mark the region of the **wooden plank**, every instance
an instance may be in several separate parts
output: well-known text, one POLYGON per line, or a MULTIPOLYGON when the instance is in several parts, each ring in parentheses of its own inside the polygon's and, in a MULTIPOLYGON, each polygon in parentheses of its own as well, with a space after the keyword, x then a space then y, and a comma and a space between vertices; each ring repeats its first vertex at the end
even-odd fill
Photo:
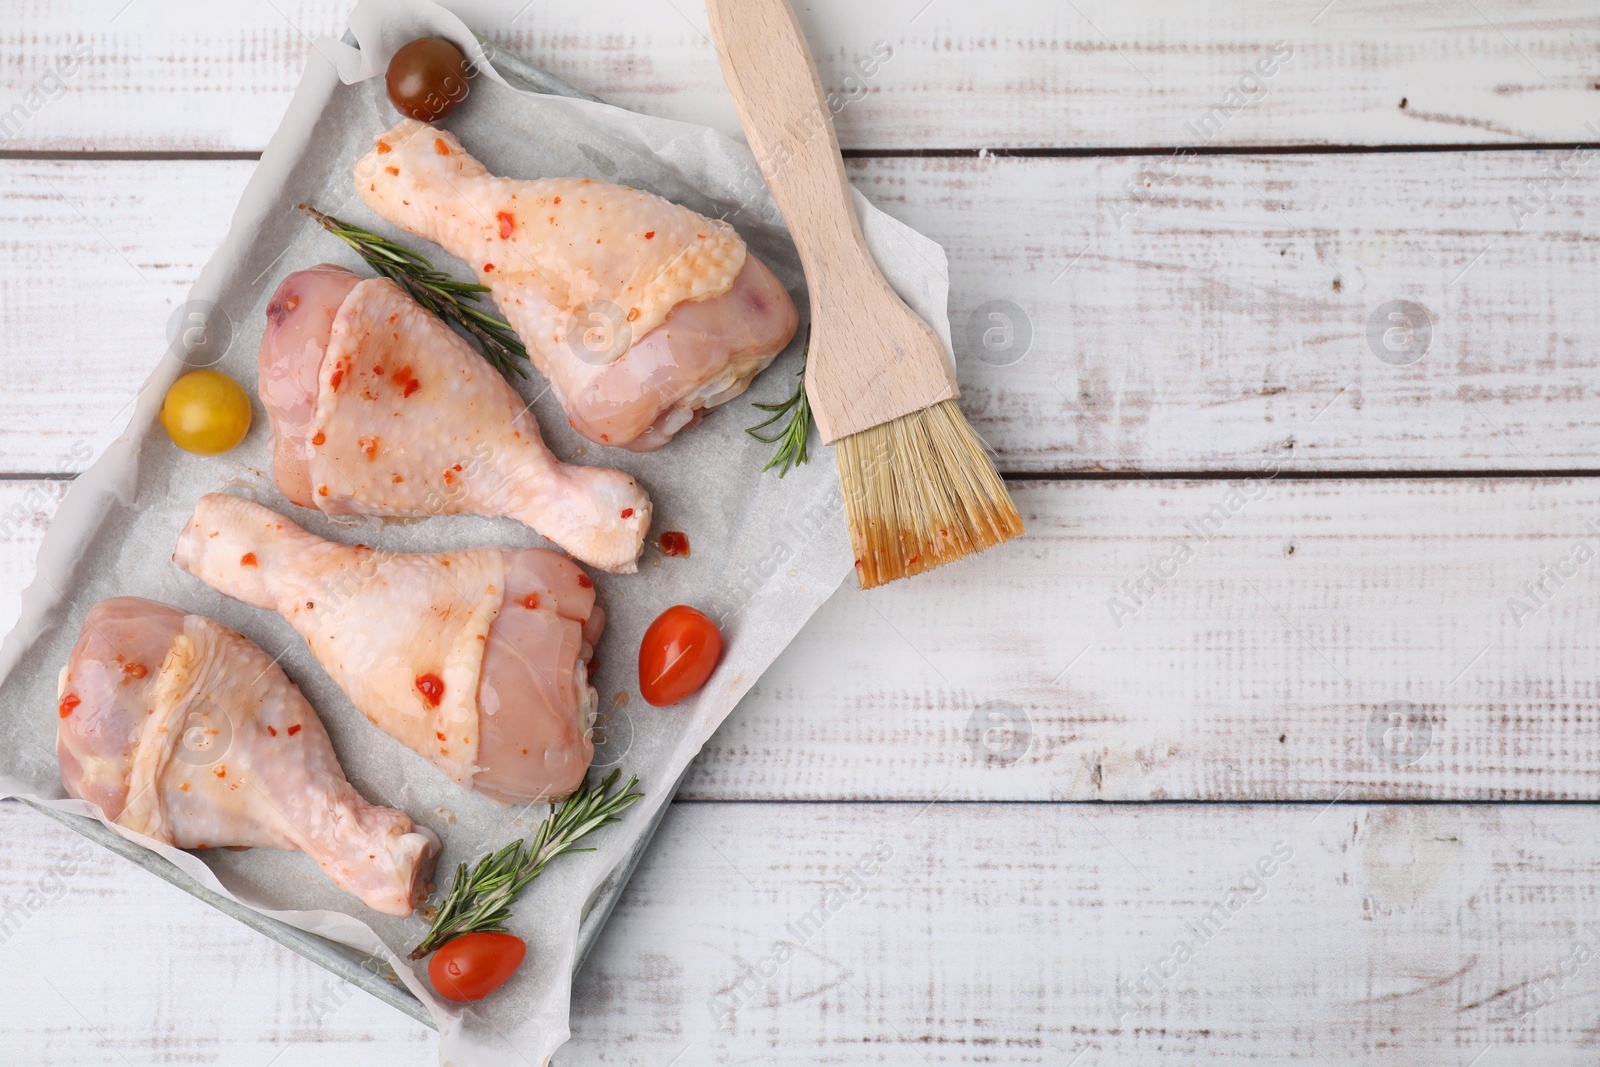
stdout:
POLYGON ((6 417, 0 425, 0 472, 56 474, 80 471, 127 425, 137 390, 169 344, 168 326, 199 272, 225 234, 234 207, 253 166, 251 162, 104 162, 0 161, 0 226, 6 253, 0 272, 0 365, 5 368, 6 417))
MULTIPOLYGON (((847 586, 831 600, 773 665, 698 758, 683 796, 702 799, 1106 800, 1593 799, 1600 796, 1600 713, 1595 710, 1593 663, 1600 661, 1600 601, 1590 594, 1600 568, 1572 557, 1599 550, 1600 484, 1591 479, 1589 480, 1042 482, 1015 486, 1028 533, 1019 543, 866 596, 847 586)), ((9 628, 43 518, 0 547, 0 624, 9 628)), ((0 516, 36 487, 0 482, 0 516)), ((617 714, 656 714, 630 705, 617 714)))
MULTIPOLYGON (((852 805, 675 805, 573 991, 573 1040, 558 1057, 563 1064, 882 1063, 1098 1064, 1365 1063, 1435 1065, 1586 1064, 1592 1052, 1600 872, 1592 809, 1575 807, 1374 806, 852 805)), ((113 857, 92 853, 67 875, 75 838, 36 814, 1 805, 0 900, 10 907, 41 897, 3 947, 10 965, 0 969, 0 1053, 11 1063, 152 1062, 171 1057, 244 1064, 436 1063, 432 1036, 420 1026, 113 857)))
MULTIPOLYGON (((1265 6, 1245 0, 1175 6, 1165 0, 1024 0, 986 5, 939 0, 815 0, 798 11, 828 86, 846 102, 837 119, 844 147, 857 149, 1189 145, 1484 143, 1587 140, 1595 86, 1592 57, 1600 41, 1600 18, 1585 0, 1505 0, 1457 6, 1419 0, 1384 3, 1315 0, 1265 6), (1281 42, 1293 57, 1260 84, 1246 75, 1281 42), (872 71, 875 49, 893 57, 872 71)), ((70 0, 26 0, 0 27, 0 48, 17 57, 0 84, 0 101, 25 106, 21 119, 6 130, 9 149, 259 150, 276 126, 317 36, 342 32, 348 0, 234 4, 100 0, 89 11, 70 0), (85 63, 58 81, 50 72, 76 48, 89 52, 85 63)), ((602 5, 532 6, 524 0, 483 0, 466 17, 505 47, 620 106, 736 131, 700 4, 622 0, 602 5)))
MULTIPOLYGON (((1600 192, 1588 170, 1546 187, 1547 205, 1523 199, 1563 153, 1205 157, 1187 162, 1145 202, 1119 199, 1150 159, 904 159, 853 161, 851 174, 874 201, 946 245, 952 269, 951 306, 967 412, 1011 473, 1093 470, 1258 472, 1275 463, 1290 471, 1593 469, 1600 439, 1600 309, 1590 291, 1592 224, 1600 192), (1397 299, 1422 306, 1431 330, 1424 354, 1385 348, 1384 309, 1397 299), (995 308, 1010 316, 1012 349, 984 347, 995 308)), ((0 271, 0 357, 15 404, 0 430, 0 473, 75 470, 126 421, 133 392, 166 343, 166 323, 224 230, 251 165, 247 162, 78 162, 0 160, 0 228, 13 235, 0 271)))
POLYGON ((346 1067, 350 1064, 437 1065, 435 1033, 347 983, 62 827, 12 802, 0 807, 5 846, 0 855, 0 997, 0 1059, 9 1064, 148 1064, 177 1061, 238 1064, 247 1067, 346 1067))
POLYGON ((16 621, 20 610, 21 593, 35 573, 34 560, 50 520, 70 484, 64 481, 0 481, 0 635, 8 633, 16 621))
POLYGON ((1017 805, 706 806, 675 807, 574 991, 572 1063, 733 1063, 1066 1064, 1337 1064, 1483 1065, 1588 1063, 1592 1057, 1597 945, 1593 812, 1583 808, 1122 807, 1017 805))
POLYGON ((885 160, 855 163, 850 173, 874 202, 943 243, 951 260, 951 317, 958 340, 964 407, 1011 473, 1072 470, 1259 471, 1275 463, 1291 470, 1345 471, 1594 468, 1600 309, 1587 285, 1598 187, 1591 172, 1567 163, 1572 179, 1547 184, 1544 207, 1526 197, 1564 152, 1166 159, 994 160, 885 160))
POLYGON ((1600 602, 1593 594, 1600 565, 1581 560, 1600 551, 1600 483, 1591 479, 1589 480, 1049 482, 1013 486, 1028 532, 1020 541, 926 576, 865 595, 847 586, 814 617, 703 751, 683 795, 702 798, 1223 800, 1368 798, 1593 799, 1600 795, 1600 713, 1595 710, 1594 662, 1600 661, 1600 602))

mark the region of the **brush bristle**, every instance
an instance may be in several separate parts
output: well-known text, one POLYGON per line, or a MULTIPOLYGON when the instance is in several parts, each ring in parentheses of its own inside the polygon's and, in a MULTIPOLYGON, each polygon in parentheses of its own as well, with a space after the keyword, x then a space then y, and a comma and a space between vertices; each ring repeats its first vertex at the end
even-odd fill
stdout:
POLYGON ((860 586, 865 589, 919 573, 1004 542, 1024 532, 1020 517, 982 442, 952 399, 835 441, 835 451, 860 586))

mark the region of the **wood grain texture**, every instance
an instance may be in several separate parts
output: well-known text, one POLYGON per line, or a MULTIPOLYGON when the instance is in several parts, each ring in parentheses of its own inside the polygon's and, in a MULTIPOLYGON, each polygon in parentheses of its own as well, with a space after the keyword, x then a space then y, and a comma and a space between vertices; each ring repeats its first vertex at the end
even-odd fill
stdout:
POLYGON ((433 1032, 304 959, 36 813, 7 801, 0 808, 0 960, 0 1063, 38 1067, 85 1064, 140 1066, 167 1063, 209 1063, 259 1067, 343 1067, 353 1064, 437 1065, 437 1040, 433 1032))
POLYGON ((707 798, 1212 800, 1374 798, 1593 799, 1600 795, 1600 715, 1595 709, 1600 564, 1580 562, 1600 549, 1600 486, 1582 481, 1025 482, 1014 486, 1026 537, 927 576, 865 595, 846 587, 814 617, 702 752, 682 796, 707 798))
POLYGON ((4 369, 5 418, 0 421, 0 473, 62 474, 79 472, 126 426, 137 390, 169 344, 168 326, 200 270, 225 235, 234 206, 255 164, 248 162, 143 162, 97 163, 0 160, 0 241, 6 253, 0 269, 0 368, 4 369))
POLYGON ((1089 1067, 1135 1064, 1356 1064, 1457 1067, 1470 1063, 1575 1065, 1593 1062, 1597 939, 1594 880, 1600 865, 1587 808, 1344 807, 832 805, 678 805, 670 815, 575 989, 571 1063, 742 1063, 1035 1064, 1089 1067))
MULTIPOLYGON (((938 335, 893 290, 867 248, 834 131, 827 96, 789 0, 708 0, 707 9, 722 68, 749 144, 784 219, 804 267, 810 299, 805 386, 819 437, 829 444, 953 398, 958 393, 953 371, 938 335)), ((873 560, 874 554, 863 550, 857 533, 857 557, 873 560)))
MULTIPOLYGON (((1115 1065, 1325 1062, 1428 1067, 1592 1062, 1600 870, 1591 809, 1577 807, 678 804, 669 815, 573 991, 573 1040, 556 1058, 565 1064, 736 1064, 970 1063, 1115 1065)), ((0 901, 24 911, 0 952, 0 1056, 19 1064, 218 1062, 251 1066, 436 1063, 433 1038, 424 1028, 111 856, 92 853, 66 874, 77 838, 36 814, 0 804, 0 901)))
MULTIPOLYGON (((1594 469, 1600 446, 1600 306, 1592 299, 1593 219, 1600 211, 1593 164, 1567 163, 1572 179, 1546 185, 1547 204, 1526 199, 1566 152, 1195 158, 1138 202, 1122 194, 1149 159, 904 159, 851 161, 850 173, 869 198, 946 246, 963 408, 1010 473, 1092 470, 1258 472, 1272 462, 1294 471, 1594 469), (1407 366, 1379 359, 1385 329, 1380 309, 1398 299, 1422 306, 1432 333, 1425 353, 1407 366)), ((101 448, 126 419, 134 390, 167 343, 166 323, 226 227, 250 162, 80 162, 0 160, 0 225, 10 253, 0 265, 0 359, 14 403, 0 429, 0 473, 82 469, 80 441, 101 448), (94 292, 94 314, 84 313, 83 291, 94 292)))
POLYGON ((965 411, 1011 473, 1074 470, 1257 471, 1275 461, 1292 470, 1346 471, 1594 468, 1600 444, 1590 430, 1600 358, 1600 311, 1590 287, 1596 212, 1595 160, 1566 163, 1571 179, 1546 183, 1541 205, 1529 193, 1566 152, 1146 159, 854 161, 850 171, 869 199, 943 243, 951 263, 951 307, 965 411), (1390 318, 1403 300, 1419 309, 1418 330, 1404 334, 1390 318))
MULTIPOLYGON (((1600 486, 1591 480, 1266 481, 1048 482, 1015 485, 1028 536, 975 558, 866 595, 846 585, 803 630, 699 755, 682 796, 718 800, 1074 800, 1600 799, 1600 728, 1594 664, 1600 661, 1600 564, 1578 558, 1600 550, 1600 486)), ((0 546, 6 595, 0 629, 16 616, 16 595, 60 483, 0 483, 0 516, 14 504, 46 502, 23 534, 0 546)), ((628 705, 618 715, 658 713, 628 705)))
MULTIPOLYGON (((997 5, 936 0, 814 0, 798 10, 827 87, 840 101, 840 142, 855 149, 1190 145, 1485 143, 1585 140, 1595 113, 1594 51, 1600 44, 1600 17, 1586 0, 1509 0, 1445 6, 1430 0, 1307 0, 1268 5, 1242 0, 1175 6, 1162 0, 1014 0, 997 5), (1281 41, 1294 51, 1292 60, 1262 84, 1241 79, 1281 41), (879 41, 894 58, 864 77, 879 41)), ((317 36, 341 33, 349 0, 281 0, 260 4, 170 0, 24 0, 0 28, 0 47, 13 57, 0 78, 0 111, 24 104, 24 119, 4 131, 7 149, 214 151, 259 150, 276 126, 317 36), (48 72, 75 47, 89 49, 86 65, 56 85, 48 72), (50 99, 33 109, 27 95, 37 84, 50 99)), ((519 0, 481 0, 460 5, 469 22, 509 49, 620 107, 738 130, 719 75, 704 13, 696 0, 630 0, 556 7, 519 0)))

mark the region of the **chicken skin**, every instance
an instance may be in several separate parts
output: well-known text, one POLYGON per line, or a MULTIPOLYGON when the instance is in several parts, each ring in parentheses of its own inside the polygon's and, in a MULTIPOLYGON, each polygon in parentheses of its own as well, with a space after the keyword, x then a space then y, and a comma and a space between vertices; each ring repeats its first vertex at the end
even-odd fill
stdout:
POLYGON ((780 281, 750 253, 733 228, 643 191, 589 179, 559 178, 520 180, 493 176, 448 132, 408 119, 378 137, 374 149, 355 166, 356 188, 366 204, 389 222, 436 243, 472 266, 530 352, 576 429, 591 441, 642 451, 657 449, 707 411, 734 398, 787 346, 798 326, 798 311, 780 281))
POLYGON ((179 848, 260 846, 308 853, 335 884, 378 911, 405 917, 425 898, 440 842, 401 811, 368 804, 347 781, 317 714, 273 659, 247 638, 207 618, 139 598, 119 597, 97 603, 88 613, 59 685, 57 750, 64 784, 70 796, 94 803, 116 824, 179 848))
POLYGON ((416 516, 463 514, 515 517, 586 563, 614 572, 633 572, 651 521, 651 500, 633 479, 620 471, 563 464, 546 449, 538 427, 521 396, 457 334, 388 279, 363 279, 336 266, 291 273, 271 298, 258 360, 260 394, 274 431, 274 478, 290 501, 334 515, 416 516))
POLYGON ((605 621, 589 577, 568 559, 548 550, 485 548, 434 554, 397 554, 323 540, 262 506, 221 493, 202 496, 174 554, 175 562, 217 590, 257 607, 276 610, 300 633, 319 662, 359 709, 379 728, 423 756, 456 782, 505 804, 561 799, 581 784, 593 755, 591 729, 598 702, 587 669, 605 621))

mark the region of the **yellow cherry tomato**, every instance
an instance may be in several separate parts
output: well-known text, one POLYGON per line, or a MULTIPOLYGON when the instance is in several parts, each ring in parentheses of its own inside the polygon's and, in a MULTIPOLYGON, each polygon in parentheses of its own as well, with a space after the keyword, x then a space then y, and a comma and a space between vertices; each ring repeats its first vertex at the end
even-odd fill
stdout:
POLYGON ((180 449, 199 455, 214 455, 229 451, 243 440, 249 429, 252 417, 251 403, 245 391, 234 379, 218 371, 207 369, 188 372, 176 380, 166 395, 160 418, 169 436, 180 449))

